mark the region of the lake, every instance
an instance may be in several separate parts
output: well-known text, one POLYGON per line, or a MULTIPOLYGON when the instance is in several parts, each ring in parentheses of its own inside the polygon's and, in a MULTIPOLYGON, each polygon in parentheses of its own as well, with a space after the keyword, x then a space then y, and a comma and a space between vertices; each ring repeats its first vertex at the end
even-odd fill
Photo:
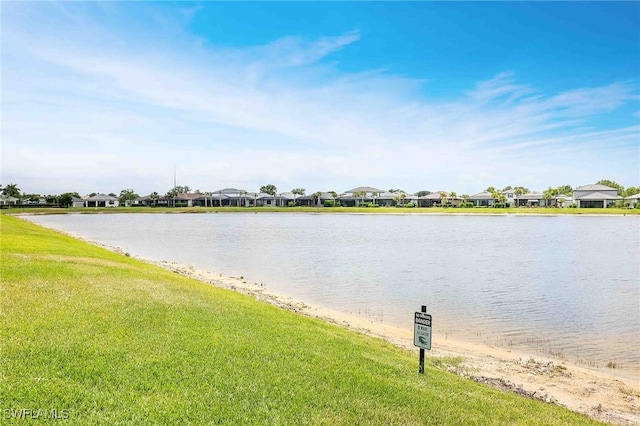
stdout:
POLYGON ((206 214, 81 214, 27 217, 29 221, 112 246, 146 258, 176 262, 228 276, 242 276, 249 282, 261 283, 271 291, 315 305, 357 315, 408 329, 413 327, 413 313, 425 303, 433 317, 433 333, 458 339, 547 355, 603 369, 610 360, 623 368, 619 371, 637 377, 640 370, 640 216, 423 215, 276 213, 210 213, 206 214))

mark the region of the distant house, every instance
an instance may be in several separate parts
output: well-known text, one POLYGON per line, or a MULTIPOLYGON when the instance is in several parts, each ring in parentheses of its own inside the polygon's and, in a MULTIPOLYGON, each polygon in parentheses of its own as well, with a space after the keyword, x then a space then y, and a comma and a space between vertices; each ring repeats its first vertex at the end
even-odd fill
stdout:
POLYGON ((117 197, 112 196, 104 194, 97 194, 85 200, 84 207, 116 207, 119 205, 119 201, 117 197))
POLYGON ((3 206, 8 206, 17 204, 18 200, 18 198, 1 194, 0 195, 0 205, 3 206))
POLYGON ((209 206, 232 206, 236 207, 251 206, 255 205, 256 196, 257 194, 247 192, 246 190, 234 188, 225 188, 213 192, 209 195, 201 195, 198 205, 209 206))
POLYGON ((606 208, 610 204, 622 198, 618 196, 617 190, 618 189, 599 184, 590 184, 574 189, 573 194, 573 198, 578 208, 606 208))
POLYGON ((293 201, 293 194, 289 192, 284 192, 280 194, 272 195, 262 192, 258 194, 251 194, 254 198, 256 206, 261 207, 285 207, 289 201, 293 201))
POLYGON ((269 206, 270 207, 275 207, 278 197, 278 195, 274 196, 266 193, 256 193, 258 194, 254 194, 254 201, 256 206, 265 207, 269 206))
MULTIPOLYGON (((371 198, 375 198, 375 204, 381 206, 390 207, 388 206, 393 206, 397 204, 396 197, 400 197, 400 194, 393 192, 385 191, 371 198)), ((408 198, 406 198, 401 202, 409 202, 408 198)), ((407 194, 406 197, 410 197, 407 194)))
POLYGON ((325 192, 321 192, 317 199, 314 194, 311 194, 299 197, 296 200, 296 204, 302 206, 314 207, 319 207, 324 206, 324 202, 329 200, 333 200, 332 194, 325 192))
POLYGON ((169 205, 169 202, 166 197, 158 194, 149 194, 149 195, 138 198, 134 200, 131 205, 135 207, 142 207, 161 206, 165 207, 169 205))
POLYGON ((140 197, 134 200, 133 199, 132 205, 135 206, 142 206, 146 207, 154 205, 155 200, 151 195, 147 195, 147 196, 140 197))
POLYGON ((440 206, 443 202, 446 203, 450 198, 450 194, 445 191, 436 191, 429 194, 418 198, 417 203, 418 207, 427 207, 440 206))
POLYGON ((194 200, 198 199, 202 194, 188 193, 182 193, 170 198, 169 200, 171 206, 190 207, 194 207, 194 200))
POLYGON ((517 201, 519 197, 519 196, 515 194, 515 190, 513 189, 509 189, 511 190, 502 191, 502 193, 505 197, 506 203, 509 207, 518 206, 517 201))
POLYGON ((518 196, 518 206, 536 207, 541 206, 546 206, 547 202, 544 198, 543 194, 535 191, 525 194, 521 194, 523 195, 518 196))
POLYGON ((362 203, 368 203, 374 201, 374 196, 377 198, 381 194, 385 192, 385 191, 372 187, 365 186, 361 186, 348 190, 338 198, 340 205, 350 207, 357 206, 362 203))
POLYGON ((71 207, 74 208, 80 208, 85 207, 85 202, 86 200, 82 198, 74 198, 76 197, 72 198, 72 202, 71 207))
POLYGON ((627 205, 632 206, 634 206, 640 203, 640 193, 634 195, 624 198, 624 199, 627 205))
POLYGON ((567 207, 573 204, 573 196, 564 194, 560 194, 555 196, 552 202, 554 203, 556 207, 567 207))
POLYGON ((469 197, 468 202, 472 203, 478 207, 489 207, 494 205, 495 200, 490 192, 484 191, 469 197))

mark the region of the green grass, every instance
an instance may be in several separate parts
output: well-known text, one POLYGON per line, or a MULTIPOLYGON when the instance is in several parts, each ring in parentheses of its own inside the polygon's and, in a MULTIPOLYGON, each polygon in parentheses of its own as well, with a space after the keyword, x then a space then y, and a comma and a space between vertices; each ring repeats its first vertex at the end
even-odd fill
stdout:
POLYGON ((384 207, 371 208, 357 207, 335 207, 331 208, 317 207, 186 207, 169 208, 165 207, 128 207, 106 208, 39 208, 14 208, 0 210, 0 213, 9 214, 56 214, 79 213, 83 214, 126 213, 233 213, 241 212, 248 213, 270 212, 285 213, 335 213, 380 214, 472 214, 509 215, 513 214, 524 215, 624 215, 640 215, 640 209, 616 208, 597 209, 593 208, 526 208, 528 207, 499 209, 493 208, 443 208, 439 207, 425 208, 406 208, 384 207))
POLYGON ((438 368, 443 360, 428 360, 425 376, 417 375, 417 355, 379 340, 271 306, 240 294, 211 286, 76 240, 7 215, 0 215, 1 241, 1 308, 0 407, 4 421, 9 422, 7 410, 67 410, 69 424, 311 424, 414 425, 590 424, 595 422, 565 409, 490 389, 438 368))

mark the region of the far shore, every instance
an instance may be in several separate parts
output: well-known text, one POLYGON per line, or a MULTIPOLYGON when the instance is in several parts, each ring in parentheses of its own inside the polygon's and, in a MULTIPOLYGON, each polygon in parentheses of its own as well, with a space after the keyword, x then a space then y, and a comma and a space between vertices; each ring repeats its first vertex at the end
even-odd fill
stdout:
POLYGON ((523 207, 515 208, 445 208, 439 207, 417 208, 376 207, 372 208, 358 207, 174 207, 132 207, 92 208, 71 208, 13 207, 0 209, 0 213, 20 215, 25 214, 131 214, 167 213, 174 214, 180 213, 191 214, 218 213, 296 213, 319 214, 350 214, 433 215, 486 215, 493 216, 497 215, 506 216, 512 215, 537 216, 577 215, 582 216, 618 216, 635 215, 640 216, 640 209, 618 208, 603 208, 599 209, 589 208, 548 208, 544 207, 532 208, 523 207))
MULTIPOLYGON (((563 361, 485 345, 471 343, 437 335, 433 339, 432 350, 427 352, 427 357, 454 357, 462 360, 459 366, 449 369, 454 373, 485 384, 547 402, 563 405, 573 411, 585 414, 597 420, 619 425, 640 424, 640 377, 634 379, 617 376, 611 372, 586 368, 563 361)), ((316 318, 365 334, 377 337, 400 347, 417 352, 413 344, 412 330, 386 325, 363 317, 307 304, 283 295, 271 292, 261 284, 248 282, 242 277, 227 277, 181 264, 144 258, 127 253, 120 248, 73 236, 78 239, 212 285, 250 295, 257 299, 303 315, 316 318)))

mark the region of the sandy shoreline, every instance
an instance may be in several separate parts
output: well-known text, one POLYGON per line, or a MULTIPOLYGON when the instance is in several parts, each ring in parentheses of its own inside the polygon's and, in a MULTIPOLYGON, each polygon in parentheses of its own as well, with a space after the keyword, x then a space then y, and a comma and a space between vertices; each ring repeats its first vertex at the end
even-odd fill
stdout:
MULTIPOLYGON (((449 371, 488 385, 544 401, 561 405, 601 421, 621 425, 640 425, 640 382, 613 376, 604 372, 596 371, 538 356, 533 357, 522 353, 434 336, 432 350, 427 352, 427 357, 456 357, 464 359, 461 364, 447 367, 449 371)), ((243 277, 228 277, 172 262, 153 260, 132 256, 140 260, 216 286, 250 295, 260 300, 300 314, 320 319, 359 332, 377 337, 404 348, 417 351, 413 344, 413 331, 380 323, 362 317, 315 306, 310 306, 301 301, 269 292, 263 285, 246 281, 243 277)), ((122 253, 119 249, 111 247, 106 248, 122 253)))
MULTIPOLYGON (((480 344, 475 344, 435 335, 433 339, 432 350, 427 352, 427 357, 445 357, 462 358, 463 362, 447 367, 450 371, 473 380, 550 403, 558 404, 601 421, 621 425, 640 425, 640 380, 628 379, 614 376, 603 371, 595 371, 559 361, 480 344)), ((395 327, 377 322, 362 317, 315 306, 310 306, 301 301, 270 292, 261 284, 248 282, 242 277, 226 277, 177 263, 149 259, 130 255, 118 247, 113 247, 67 233, 72 237, 142 261, 215 286, 240 292, 288 310, 319 319, 359 332, 381 338, 391 343, 418 352, 413 345, 412 330, 395 327)))

